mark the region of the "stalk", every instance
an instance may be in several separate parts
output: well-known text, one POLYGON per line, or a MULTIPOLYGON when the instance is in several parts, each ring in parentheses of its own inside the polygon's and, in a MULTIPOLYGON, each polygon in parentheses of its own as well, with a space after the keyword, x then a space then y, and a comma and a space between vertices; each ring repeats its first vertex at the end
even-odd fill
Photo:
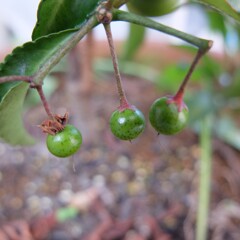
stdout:
POLYGON ((127 108, 129 107, 129 104, 127 100, 126 95, 122 86, 122 81, 118 62, 114 45, 113 40, 110 24, 108 22, 107 24, 103 24, 104 26, 107 37, 110 50, 113 64, 114 72, 116 80, 118 93, 120 101, 120 109, 127 108))
POLYGON ((210 197, 211 181, 212 158, 211 132, 212 126, 212 120, 211 116, 207 116, 202 120, 201 127, 200 139, 201 153, 200 163, 199 178, 199 184, 198 207, 197 215, 196 230, 196 240, 207 240, 208 222, 208 217, 210 197))
POLYGON ((47 114, 51 119, 55 119, 53 114, 51 110, 50 111, 50 107, 46 98, 43 91, 42 85, 38 85, 34 87, 37 90, 43 105, 45 110, 47 114))
POLYGON ((26 76, 14 75, 10 75, 12 76, 8 76, 0 77, 0 84, 3 83, 8 82, 21 81, 25 82, 30 83, 33 81, 33 77, 31 76, 26 76))
POLYGON ((186 75, 177 92, 173 98, 176 102, 178 102, 182 101, 185 89, 188 82, 192 74, 198 63, 200 59, 204 54, 206 52, 204 52, 200 49, 199 49, 196 56, 195 57, 186 75))

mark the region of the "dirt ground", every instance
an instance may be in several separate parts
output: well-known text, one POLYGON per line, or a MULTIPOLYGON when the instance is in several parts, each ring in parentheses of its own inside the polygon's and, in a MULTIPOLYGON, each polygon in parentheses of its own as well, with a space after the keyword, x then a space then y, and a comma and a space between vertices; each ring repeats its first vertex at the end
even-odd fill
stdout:
MULTIPOLYGON (((37 144, 31 147, 12 147, 4 143, 0 143, 0 221, 2 226, 12 220, 20 219, 28 221, 38 216, 43 216, 65 205, 70 197, 79 192, 89 189, 97 189, 99 194, 97 199, 73 219, 56 225, 54 229, 49 232, 47 239, 100 239, 180 239, 194 239, 195 216, 197 204, 198 169, 200 154, 197 135, 188 128, 175 136, 158 136, 148 123, 145 131, 139 138, 131 143, 119 141, 111 134, 108 124, 108 120, 112 111, 118 106, 118 100, 112 75, 106 75, 103 79, 95 80, 90 93, 86 95, 79 93, 78 82, 74 81, 65 84, 52 95, 50 103, 55 112, 62 113, 66 108, 70 115, 70 123, 81 129, 83 136, 83 144, 81 150, 75 155, 68 159, 61 159, 53 157, 47 150, 45 144, 45 137, 36 126, 46 117, 42 106, 36 106, 28 110, 24 115, 27 128, 38 140, 37 144)), ((209 229, 209 239, 240 239, 239 216, 235 216, 234 212, 239 210, 240 193, 239 186, 240 178, 238 172, 240 168, 240 153, 216 139, 213 139, 213 177, 212 181, 209 229)), ((143 80, 124 76, 124 83, 129 101, 140 108, 147 117, 149 107, 154 100, 161 95, 156 89, 153 84, 143 80)))

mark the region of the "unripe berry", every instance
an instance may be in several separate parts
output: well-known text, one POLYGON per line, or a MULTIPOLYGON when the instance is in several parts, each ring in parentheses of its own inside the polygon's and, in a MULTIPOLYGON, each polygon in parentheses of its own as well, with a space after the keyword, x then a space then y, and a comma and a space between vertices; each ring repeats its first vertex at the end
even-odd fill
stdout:
POLYGON ((132 106, 131 108, 127 108, 123 110, 119 110, 119 109, 113 112, 110 119, 110 127, 113 134, 118 138, 122 140, 132 140, 138 137, 143 131, 145 127, 145 120, 144 116, 141 111, 136 108, 136 107, 132 106))
POLYGON ((159 133, 167 135, 171 135, 175 134, 179 132, 186 126, 188 119, 188 114, 189 112, 187 107, 183 101, 180 106, 179 102, 173 101, 173 97, 163 97, 156 100, 155 101, 150 108, 149 117, 150 122, 154 129, 159 133))

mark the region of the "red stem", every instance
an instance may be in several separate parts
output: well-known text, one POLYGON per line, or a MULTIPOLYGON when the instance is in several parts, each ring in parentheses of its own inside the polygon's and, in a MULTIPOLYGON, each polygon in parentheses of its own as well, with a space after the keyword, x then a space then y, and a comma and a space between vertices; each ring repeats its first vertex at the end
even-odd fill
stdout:
POLYGON ((104 26, 108 41, 110 50, 111 53, 114 70, 117 86, 120 102, 120 108, 124 108, 129 107, 129 104, 126 97, 124 90, 122 86, 122 82, 120 72, 117 58, 116 53, 114 46, 112 34, 110 24, 103 24, 104 26))
POLYGON ((184 91, 189 80, 193 72, 201 57, 204 55, 205 51, 203 51, 200 49, 199 49, 196 56, 195 57, 187 73, 177 92, 173 98, 175 101, 179 101, 182 100, 184 93, 184 91))
POLYGON ((46 112, 50 118, 54 119, 54 116, 50 109, 49 105, 44 94, 43 90, 42 85, 37 85, 33 88, 37 88, 35 89, 37 90, 40 97, 43 105, 46 112))

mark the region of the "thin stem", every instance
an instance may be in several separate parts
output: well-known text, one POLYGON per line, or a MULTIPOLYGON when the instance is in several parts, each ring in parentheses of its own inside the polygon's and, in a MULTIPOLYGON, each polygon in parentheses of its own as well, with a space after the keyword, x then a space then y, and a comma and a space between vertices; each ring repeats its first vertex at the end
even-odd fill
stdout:
POLYGON ((176 99, 182 99, 182 96, 183 98, 185 88, 192 74, 200 59, 204 54, 206 52, 204 52, 200 49, 199 49, 196 56, 195 57, 187 73, 176 94, 174 97, 176 99))
POLYGON ((122 82, 119 67, 118 62, 114 45, 113 40, 110 24, 103 24, 104 26, 108 41, 111 54, 112 58, 113 66, 116 80, 117 86, 120 102, 120 107, 127 106, 129 105, 127 100, 126 97, 124 90, 122 86, 122 82))
POLYGON ((29 83, 31 83, 33 81, 33 77, 31 76, 24 76, 14 75, 10 75, 12 76, 8 76, 0 77, 0 84, 6 82, 22 81, 29 83))
POLYGON ((37 88, 35 89, 37 90, 40 97, 45 110, 48 116, 52 119, 54 119, 54 116, 51 110, 50 109, 49 105, 43 91, 42 85, 37 85, 33 88, 37 88))
POLYGON ((201 152, 200 166, 199 175, 199 185, 198 208, 197 216, 196 231, 196 240, 207 240, 208 221, 208 217, 210 197, 211 181, 212 157, 211 138, 212 120, 211 116, 206 116, 202 121, 200 138, 201 152))
POLYGON ((123 11, 117 9, 113 9, 112 14, 113 12, 113 21, 124 21, 137 24, 143 26, 160 31, 161 32, 174 36, 183 40, 199 48, 200 49, 204 52, 208 51, 211 47, 213 42, 211 40, 207 40, 196 37, 186 33, 164 25, 154 21, 148 18, 135 14, 123 11))

